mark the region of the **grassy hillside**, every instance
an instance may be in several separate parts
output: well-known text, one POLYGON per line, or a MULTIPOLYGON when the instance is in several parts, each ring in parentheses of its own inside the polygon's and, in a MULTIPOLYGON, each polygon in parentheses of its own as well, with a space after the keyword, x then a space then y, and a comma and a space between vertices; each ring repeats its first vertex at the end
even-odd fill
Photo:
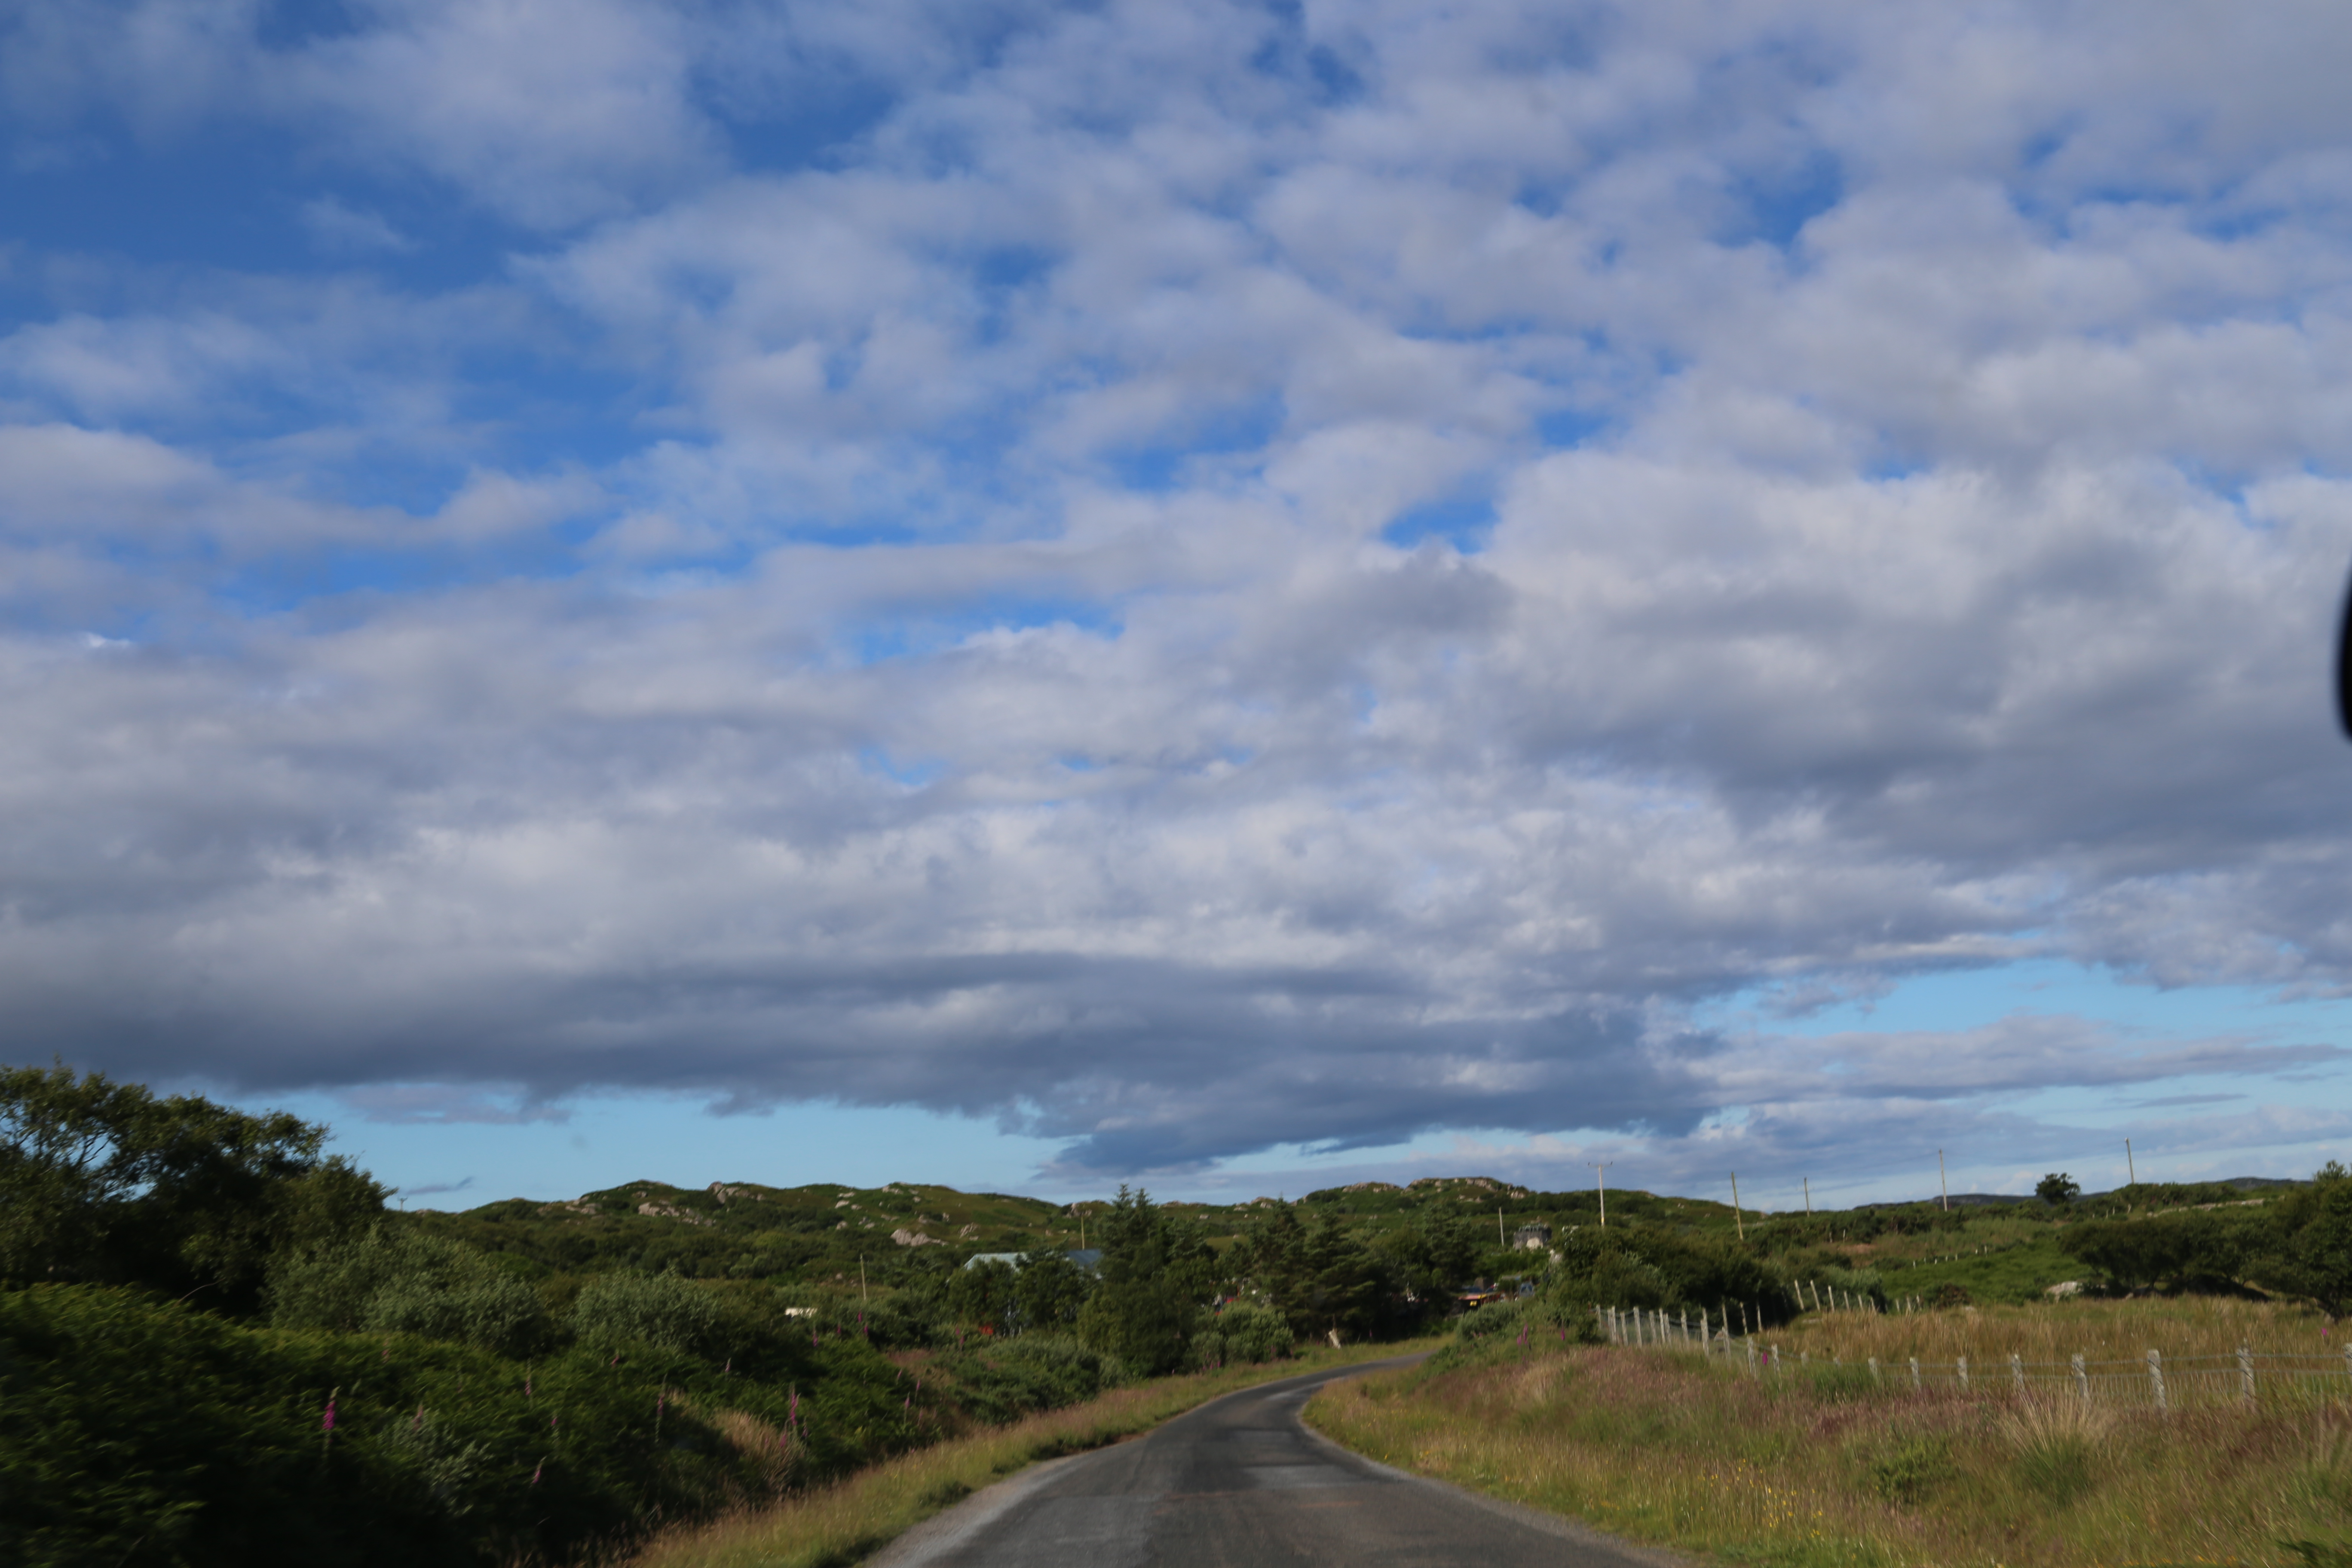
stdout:
MULTIPOLYGON (((730 1181, 693 1189, 641 1180, 553 1204, 508 1199, 460 1213, 422 1213, 408 1216, 420 1229, 483 1249, 517 1275, 562 1289, 564 1281, 619 1268, 771 1284, 814 1303, 855 1292, 890 1291, 921 1282, 976 1254, 1077 1247, 1098 1238, 1108 1199, 1066 1203, 908 1183, 859 1189, 822 1183, 787 1188, 730 1181)), ((1742 1244, 1790 1280, 1872 1294, 1884 1304, 1941 1300, 2017 1304, 2096 1273, 2063 1249, 2067 1226, 2086 1219, 2209 1214, 2221 1226, 2256 1226, 2301 1183, 2189 1184, 2146 1184, 2055 1207, 2037 1200, 1970 1195, 1948 1210, 1934 1202, 1768 1215, 1713 1201, 1629 1189, 1607 1194, 1607 1226, 1622 1236, 1660 1235, 1742 1244)), ((1537 1191, 1487 1177, 1424 1178, 1407 1186, 1374 1182, 1307 1193, 1291 1205, 1307 1221, 1328 1218, 1370 1244, 1409 1229, 1449 1226, 1464 1232, 1475 1257, 1463 1281, 1544 1274, 1549 1258, 1510 1249, 1507 1239, 1524 1225, 1549 1225, 1556 1240, 1602 1223, 1596 1193, 1537 1191)), ((1282 1202, 1267 1196, 1231 1205, 1170 1203, 1223 1256, 1282 1202)))
POLYGON ((1746 1357, 1653 1348, 1567 1346, 1551 1335, 1490 1334, 1414 1372, 1336 1384, 1309 1404, 1308 1420, 1336 1440, 1387 1463, 1584 1520, 1618 1534, 1738 1562, 1805 1568, 1888 1568, 1920 1563, 1979 1563, 2029 1568, 2236 1563, 2337 1568, 2352 1558, 2352 1443, 2346 1439, 2348 1375, 2319 1315, 2306 1309, 2194 1297, 2172 1301, 2080 1302, 1897 1316, 1823 1315, 1783 1332, 1779 1371, 1751 1372, 1746 1357), (2257 1401, 2242 1402, 2228 1371, 2219 1398, 2179 1402, 2167 1414, 2102 1393, 2085 1403, 2063 1378, 2019 1397, 2002 1369, 2010 1353, 2060 1364, 2072 1352, 2130 1362, 2158 1346, 2174 1363, 2236 1348, 2301 1352, 2317 1374, 2298 1384, 2265 1374, 2257 1401), (1867 1354, 1895 1369, 1906 1354, 1991 1370, 1965 1392, 1948 1379, 1914 1390, 1900 1373, 1874 1382, 1863 1368, 1867 1354))

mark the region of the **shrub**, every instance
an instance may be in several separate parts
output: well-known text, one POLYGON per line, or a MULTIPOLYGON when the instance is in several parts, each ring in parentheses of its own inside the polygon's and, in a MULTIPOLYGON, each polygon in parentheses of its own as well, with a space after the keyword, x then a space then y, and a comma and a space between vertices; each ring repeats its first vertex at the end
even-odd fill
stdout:
POLYGON ((2018 1477, 2029 1489, 2054 1506, 2065 1507, 2092 1489, 2094 1463, 2099 1447, 2111 1426, 2108 1415, 2074 1399, 2023 1403, 2002 1417, 2000 1429, 2013 1449, 2018 1477))
POLYGON ((420 1278, 399 1279, 378 1291, 370 1300, 361 1326, 372 1332, 404 1332, 465 1342, 508 1357, 525 1355, 543 1344, 546 1314, 538 1291, 517 1279, 493 1273, 463 1284, 444 1285, 420 1278))
POLYGON ((1907 1503, 1916 1502, 1955 1474, 1948 1439, 1938 1435, 1922 1434, 1901 1437, 1882 1447, 1865 1462, 1865 1479, 1870 1490, 1887 1500, 1907 1503))
POLYGON ((521 1368, 462 1345, 248 1328, 184 1306, 105 1287, 37 1286, 0 1295, 0 1558, 30 1568, 76 1568, 97 1562, 136 1568, 302 1568, 328 1562, 366 1567, 568 1557, 592 1542, 615 1541, 652 1521, 714 1509, 744 1478, 692 1415, 672 1407, 657 1445, 652 1418, 658 1388, 586 1354, 521 1368), (329 1398, 337 1405, 331 1436, 321 1426, 329 1398))
POLYGON ((354 1239, 282 1259, 268 1288, 271 1321, 278 1327, 334 1331, 409 1332, 467 1342, 501 1354, 520 1355, 543 1347, 549 1328, 542 1301, 534 1289, 498 1268, 472 1247, 388 1225, 381 1225, 354 1239))
POLYGON ((597 1277, 583 1289, 575 1301, 568 1323, 581 1342, 608 1349, 631 1342, 640 1342, 681 1353, 702 1354, 708 1352, 719 1323, 720 1310, 712 1295, 673 1274, 656 1275, 616 1273, 597 1277))
POLYGON ((1126 1380, 1125 1367, 1115 1357, 1092 1350, 1075 1339, 1063 1335, 1028 1334, 993 1343, 984 1352, 943 1358, 941 1363, 954 1379, 957 1399, 967 1408, 989 1421, 1000 1422, 1086 1400, 1126 1380))
POLYGON ((1193 1342, 1195 1363, 1203 1368, 1265 1362, 1289 1356, 1296 1342, 1286 1316, 1269 1308, 1234 1302, 1213 1319, 1193 1342))

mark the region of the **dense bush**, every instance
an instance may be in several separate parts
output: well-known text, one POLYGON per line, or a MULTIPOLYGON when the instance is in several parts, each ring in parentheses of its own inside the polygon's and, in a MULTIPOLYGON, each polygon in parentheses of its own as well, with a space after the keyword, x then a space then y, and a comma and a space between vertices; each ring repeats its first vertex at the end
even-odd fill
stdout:
POLYGON ((688 1355, 707 1352, 712 1348, 719 1324, 720 1310, 710 1294, 677 1276, 615 1273, 597 1277, 580 1291, 569 1318, 569 1327, 583 1342, 606 1348, 639 1342, 688 1355))
POLYGON ((444 1285, 417 1278, 393 1281, 371 1299, 361 1325, 369 1331, 410 1333, 430 1338, 460 1342, 510 1357, 524 1355, 545 1343, 548 1318, 539 1292, 520 1279, 492 1272, 461 1283, 444 1285))
POLYGON ((579 1355, 525 1368, 454 1343, 248 1329, 189 1308, 106 1288, 45 1286, 0 1293, 0 1488, 16 1561, 34 1568, 106 1563, 272 1568, 275 1564, 414 1564, 468 1561, 480 1552, 563 1554, 674 1514, 716 1506, 747 1476, 709 1428, 678 1409, 656 1410, 662 1393, 633 1371, 579 1355))
POLYGON ((1580 1303, 1632 1308, 1706 1310, 1712 1316, 1744 1305, 1769 1321, 1786 1319, 1796 1307, 1784 1280, 1751 1249, 1732 1239, 1682 1234, 1654 1226, 1617 1229, 1580 1228, 1559 1245, 1560 1267, 1546 1293, 1580 1303))
POLYGON ((471 1247, 384 1222, 355 1238, 288 1256, 273 1269, 267 1293, 273 1324, 284 1328, 349 1331, 407 1332, 461 1342, 509 1356, 530 1353, 546 1346, 551 1328, 540 1293, 471 1247))
POLYGON ((1084 1401, 1126 1380, 1126 1370, 1117 1358, 1097 1352, 1067 1335, 1029 1333, 1006 1341, 990 1342, 984 1351, 962 1352, 941 1358, 938 1365, 954 1380, 954 1397, 964 1409, 988 1421, 1007 1421, 1027 1414, 1084 1401))
POLYGON ((1194 1364, 1204 1367, 1258 1363, 1288 1357, 1294 1349, 1295 1336, 1287 1318, 1271 1309, 1236 1301, 1221 1310, 1194 1339, 1194 1364))
POLYGON ((2228 1288, 2242 1270, 2253 1236, 2250 1226, 2215 1214, 2192 1212, 2142 1218, 2082 1221, 2067 1227, 2059 1239, 2065 1253, 2097 1270, 2112 1287, 2142 1290, 2166 1285, 2180 1288, 2228 1288))

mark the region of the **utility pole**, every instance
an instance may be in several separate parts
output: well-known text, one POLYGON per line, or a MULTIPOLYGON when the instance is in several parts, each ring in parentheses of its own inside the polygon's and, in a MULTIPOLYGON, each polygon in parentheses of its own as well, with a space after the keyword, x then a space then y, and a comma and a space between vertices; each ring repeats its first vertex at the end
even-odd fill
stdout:
POLYGON ((1939 1182, 1942 1191, 1942 1208, 1948 1213, 1948 1183, 1945 1166, 1944 1151, 1938 1148, 1939 1182))
POLYGON ((1744 1220, 1740 1213, 1740 1206, 1737 1185, 1736 1170, 1730 1175, 1734 1202, 1735 1222, 1739 1240, 1744 1241, 1744 1220))
POLYGON ((1505 1236, 1504 1209, 1498 1205, 1497 1213, 1497 1223, 1498 1247, 1507 1247, 1507 1244, 1505 1236))
POLYGON ((1600 1218, 1599 1228, 1606 1228, 1605 1195, 1605 1179, 1602 1174, 1610 1163, 1599 1163, 1588 1162, 1596 1171, 1596 1188, 1599 1199, 1600 1218))
POLYGON ((1810 1200, 1810 1187, 1809 1177, 1802 1179, 1804 1184, 1804 1191, 1805 1211, 1809 1218, 1812 1214, 1810 1200))
POLYGON ((866 1277, 866 1262, 865 1255, 861 1254, 860 1264, 861 1284, 861 1302, 870 1302, 870 1295, 868 1291, 866 1277))
POLYGON ((2136 1165, 2133 1160, 2131 1143, 2131 1140, 2126 1137, 2126 1142, 2127 1163, 2127 1176, 2131 1184, 2136 1185, 2136 1165))

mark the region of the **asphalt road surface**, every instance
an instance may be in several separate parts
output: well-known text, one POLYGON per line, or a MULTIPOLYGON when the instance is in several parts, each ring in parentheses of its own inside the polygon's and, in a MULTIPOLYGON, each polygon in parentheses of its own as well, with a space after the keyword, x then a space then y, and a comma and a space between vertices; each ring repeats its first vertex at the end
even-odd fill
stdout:
POLYGON ((1269 1568, 1280 1565, 1477 1568, 1661 1568, 1675 1559, 1610 1540, 1580 1525, 1411 1476, 1350 1454, 1305 1428, 1299 1411, 1315 1388, 1331 1379, 1409 1363, 1410 1358, 1299 1376, 1228 1395, 1129 1442, 1045 1463, 976 1494, 897 1541, 870 1562, 872 1568, 1269 1568))

